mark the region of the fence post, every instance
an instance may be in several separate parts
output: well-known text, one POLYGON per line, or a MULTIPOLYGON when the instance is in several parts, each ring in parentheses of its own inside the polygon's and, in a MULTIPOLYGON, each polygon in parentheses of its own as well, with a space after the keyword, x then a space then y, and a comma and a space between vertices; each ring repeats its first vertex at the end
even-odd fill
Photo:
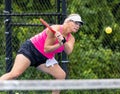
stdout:
MULTIPOLYGON (((67 74, 66 77, 67 80, 68 76, 68 61, 69 63, 67 56, 65 52, 63 50, 62 55, 62 59, 61 64, 62 62, 61 66, 66 73, 67 74)), ((66 0, 62 0, 62 11, 63 17, 62 15, 62 20, 63 22, 66 17, 67 11, 66 13, 67 9, 66 4, 66 0)))
POLYGON ((6 72, 9 72, 11 70, 12 64, 12 37, 11 24, 11 16, 10 15, 6 15, 11 13, 11 0, 5 0, 5 7, 4 14, 6 14, 5 19, 4 21, 5 25, 5 30, 6 44, 6 59, 5 57, 6 63, 6 72))

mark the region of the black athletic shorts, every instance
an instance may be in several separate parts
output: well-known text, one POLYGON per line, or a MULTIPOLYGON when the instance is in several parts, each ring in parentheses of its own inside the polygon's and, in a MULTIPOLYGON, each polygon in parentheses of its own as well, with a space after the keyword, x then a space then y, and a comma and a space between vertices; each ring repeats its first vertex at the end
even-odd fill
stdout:
POLYGON ((18 51, 17 55, 18 54, 22 54, 28 58, 31 62, 31 65, 29 66, 33 66, 36 67, 40 65, 41 64, 45 63, 48 58, 41 54, 35 47, 30 40, 27 40, 26 42, 22 44, 22 45, 18 51))

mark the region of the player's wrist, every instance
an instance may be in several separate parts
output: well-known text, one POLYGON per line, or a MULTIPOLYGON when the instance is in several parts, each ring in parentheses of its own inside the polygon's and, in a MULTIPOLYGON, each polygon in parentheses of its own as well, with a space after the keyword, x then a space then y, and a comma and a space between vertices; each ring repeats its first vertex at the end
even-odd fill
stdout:
POLYGON ((64 36, 62 42, 63 44, 66 43, 66 40, 64 36))

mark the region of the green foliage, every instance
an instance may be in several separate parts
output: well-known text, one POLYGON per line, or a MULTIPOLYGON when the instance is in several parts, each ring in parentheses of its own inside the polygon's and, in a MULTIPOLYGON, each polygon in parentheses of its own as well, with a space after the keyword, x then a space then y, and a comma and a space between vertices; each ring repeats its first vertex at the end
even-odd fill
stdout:
POLYGON ((100 40, 96 40, 93 36, 88 36, 84 35, 82 32, 80 33, 81 39, 76 41, 78 42, 75 44, 75 48, 73 54, 69 56, 70 62, 69 71, 70 69, 70 78, 77 79, 91 79, 108 78, 118 78, 120 77, 119 74, 120 69, 119 68, 119 62, 120 58, 119 60, 120 53, 118 52, 114 52, 110 49, 104 49, 101 44, 100 40), (77 75, 79 76, 76 76, 77 75))
POLYGON ((97 0, 94 2, 91 0, 87 1, 89 0, 78 0, 78 2, 74 1, 71 1, 68 7, 68 12, 71 13, 78 13, 80 14, 82 18, 85 23, 85 25, 82 29, 81 32, 82 30, 85 34, 90 35, 88 34, 94 35, 96 39, 100 39, 102 36, 102 43, 105 47, 113 48, 109 46, 114 46, 113 49, 118 51, 119 47, 118 48, 120 41, 120 34, 119 29, 120 31, 119 25, 120 20, 119 19, 118 20, 119 16, 118 14, 120 13, 119 8, 120 3, 119 0, 115 0, 113 1, 109 0, 105 0, 103 1, 97 0), (107 35, 104 31, 107 26, 110 26, 113 30, 112 34, 111 35, 107 35), (75 8, 78 7, 80 8, 75 8), (105 42, 108 41, 110 42, 105 42))
POLYGON ((5 68, 6 64, 5 63, 5 55, 0 55, 0 68, 2 71, 1 70, 0 75, 4 74, 2 73, 6 71, 5 68))

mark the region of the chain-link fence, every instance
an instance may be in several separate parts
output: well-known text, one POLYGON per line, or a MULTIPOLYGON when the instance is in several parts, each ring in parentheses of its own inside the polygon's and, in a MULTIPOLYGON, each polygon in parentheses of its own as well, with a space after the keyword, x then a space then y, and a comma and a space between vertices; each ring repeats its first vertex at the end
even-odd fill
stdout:
MULTIPOLYGON (((8 12, 3 10, 5 10, 5 1, 7 2, 7 0, 2 0, 0 2, 0 27, 1 25, 0 32, 0 42, 1 40, 0 47, 0 66, 1 70, 0 75, 1 75, 5 72, 5 68, 6 64, 4 63, 8 60, 5 61, 6 57, 6 51, 8 52, 7 55, 11 57, 12 55, 12 59, 8 62, 14 61, 14 57, 16 56, 16 53, 20 46, 25 40, 38 33, 44 28, 40 23, 39 18, 41 17, 51 24, 62 23, 63 19, 66 14, 65 10, 67 10, 67 13, 79 13, 81 16, 84 22, 84 26, 82 26, 77 34, 72 34, 75 36, 76 40, 75 47, 73 52, 69 57, 70 62, 69 65, 69 78, 72 79, 84 79, 115 78, 119 78, 120 76, 119 74, 120 70, 119 65, 120 67, 120 14, 120 1, 118 0, 102 0, 104 1, 96 0, 97 1, 89 0, 8 0, 9 2, 12 1, 11 4, 11 8, 10 12, 12 13, 6 13, 8 12), (12 27, 7 28, 11 33, 12 37, 7 36, 6 27, 6 25, 10 25, 12 27), (10 18, 11 22, 7 24, 5 19, 7 14, 8 16, 6 17, 10 18), (67 8, 63 7, 65 3, 66 5, 67 3, 67 8), (6 45, 7 45, 9 49, 6 49, 6 45), (7 40, 6 41, 6 36, 9 39, 7 40), (109 26, 108 30, 105 29, 109 26), (12 49, 12 53, 8 53, 11 51, 12 49)), ((18 79, 44 79, 48 79, 52 78, 49 75, 43 74, 40 72, 33 69, 35 68, 30 68, 18 79)), ((67 92, 62 94, 96 94, 100 93, 111 92, 111 94, 118 93, 119 91, 112 90, 110 91, 102 90, 104 91, 78 91, 74 92, 70 91, 65 91, 67 92)), ((27 91, 25 94, 29 94, 27 91)), ((12 65, 7 65, 10 66, 12 65)), ((35 93, 36 94, 39 92, 35 93)))
POLYGON ((4 0, 6 1, 2 1, 1 4, 1 6, 3 2, 5 8, 2 8, 1 11, 1 16, 3 21, 0 23, 4 24, 2 25, 4 28, 5 29, 1 29, 2 33, 4 34, 5 31, 5 38, 3 39, 7 39, 3 42, 7 44, 5 45, 4 45, 6 49, 5 52, 6 52, 6 56, 4 56, 4 57, 6 61, 6 71, 10 71, 10 70, 12 66, 12 62, 14 62, 14 58, 16 54, 17 51, 22 43, 27 39, 31 37, 31 36, 36 34, 42 31, 44 27, 40 24, 40 20, 38 19, 42 18, 45 19, 48 23, 53 24, 62 23, 65 17, 66 13, 66 5, 64 0, 60 1, 60 0, 53 1, 47 0, 46 1, 40 0, 36 1, 30 0, 21 1, 13 0, 4 0))

